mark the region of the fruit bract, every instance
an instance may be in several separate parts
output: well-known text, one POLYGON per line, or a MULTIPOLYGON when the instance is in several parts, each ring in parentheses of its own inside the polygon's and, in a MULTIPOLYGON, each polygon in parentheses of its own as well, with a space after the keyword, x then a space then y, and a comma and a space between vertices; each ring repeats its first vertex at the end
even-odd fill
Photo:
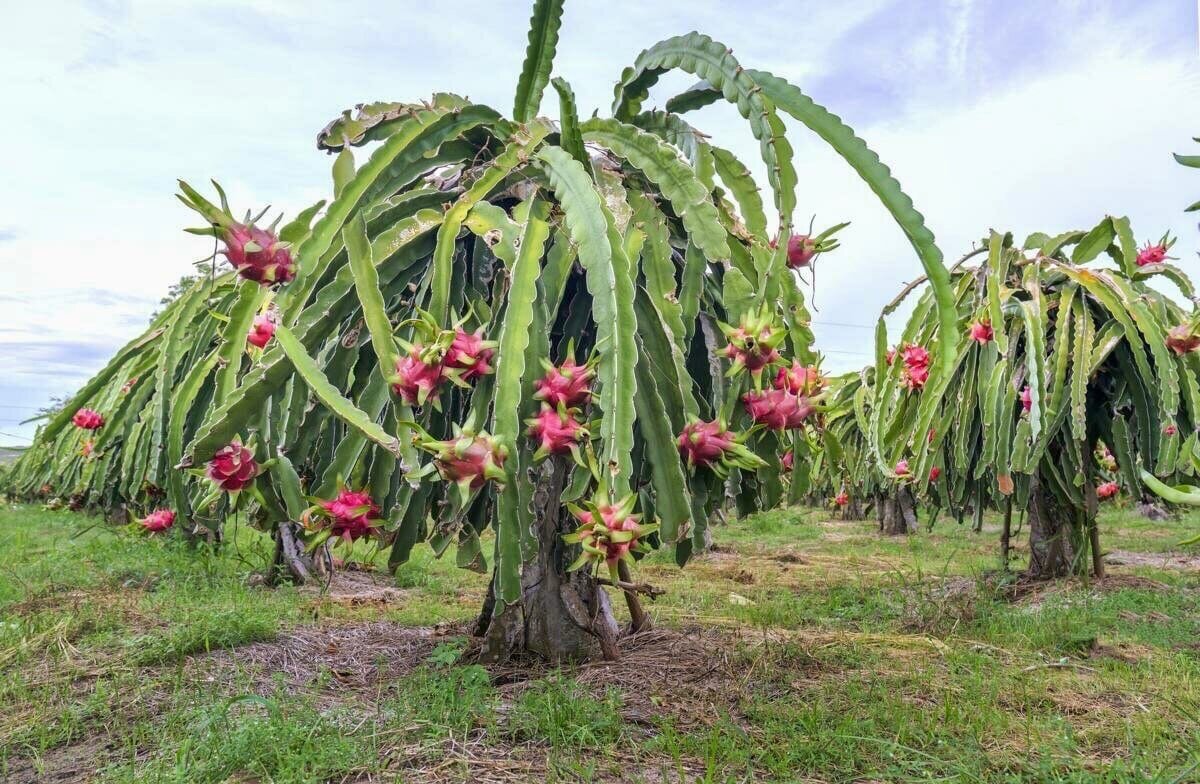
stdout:
POLYGON ((295 276, 296 268, 289 247, 281 243, 272 231, 255 226, 235 223, 221 230, 221 238, 227 247, 222 253, 242 278, 264 285, 290 282, 295 276))
POLYGON ((465 490, 477 490, 489 480, 503 483, 507 477, 503 467, 507 454, 507 449, 486 433, 475 434, 466 430, 456 429, 456 437, 442 441, 427 441, 419 445, 434 455, 434 464, 443 479, 457 484, 465 490))
POLYGON ((792 366, 780 368, 773 381, 774 388, 785 389, 796 395, 815 396, 828 385, 828 380, 822 375, 818 366, 805 366, 798 361, 793 361, 792 366))
POLYGON ((564 406, 569 409, 582 406, 588 402, 591 396, 590 383, 594 376, 594 370, 587 364, 577 365, 571 357, 556 367, 545 361, 546 374, 535 382, 534 398, 542 401, 554 408, 564 406))
POLYGON ((760 379, 763 369, 781 359, 777 349, 785 339, 786 333, 777 322, 768 308, 764 306, 757 314, 748 316, 736 327, 723 323, 719 325, 728 342, 722 354, 733 363, 726 375, 733 376, 745 369, 749 371, 756 381, 760 379))
POLYGON ((254 458, 252 451, 241 443, 240 439, 236 439, 217 451, 207 465, 206 475, 222 490, 229 492, 238 492, 251 484, 258 473, 258 465, 254 458))
POLYGON ((568 504, 569 511, 581 524, 573 533, 563 535, 564 542, 581 545, 583 552, 567 569, 574 570, 590 563, 604 562, 615 579, 617 574, 617 563, 622 560, 633 563, 632 551, 642 552, 647 549, 641 539, 658 529, 658 525, 640 525, 640 515, 631 514, 637 499, 636 494, 631 494, 618 504, 613 504, 602 498, 594 498, 582 508, 568 504))
POLYGON ((538 447, 534 456, 535 460, 540 460, 550 455, 566 454, 578 449, 579 445, 589 437, 587 429, 575 418, 579 410, 562 407, 556 409, 544 403, 537 416, 525 421, 530 426, 527 432, 530 438, 538 442, 538 447))
POLYGON ((706 421, 694 420, 687 423, 677 438, 677 444, 680 455, 690 467, 710 468, 720 475, 725 476, 730 468, 738 467, 750 470, 763 466, 765 462, 751 451, 720 420, 706 421))
POLYGON ((396 371, 391 380, 392 388, 396 395, 410 405, 423 405, 432 394, 436 392, 446 378, 446 369, 440 361, 425 359, 426 352, 422 346, 415 345, 407 356, 397 359, 396 371))
POLYGON ((445 368, 455 372, 462 381, 468 382, 493 372, 490 362, 494 356, 496 342, 483 340, 482 329, 470 333, 458 328, 443 361, 445 368))
POLYGON ((319 506, 330 519, 330 535, 348 541, 354 541, 371 534, 380 520, 380 509, 366 491, 353 491, 343 487, 334 499, 319 502, 319 506))

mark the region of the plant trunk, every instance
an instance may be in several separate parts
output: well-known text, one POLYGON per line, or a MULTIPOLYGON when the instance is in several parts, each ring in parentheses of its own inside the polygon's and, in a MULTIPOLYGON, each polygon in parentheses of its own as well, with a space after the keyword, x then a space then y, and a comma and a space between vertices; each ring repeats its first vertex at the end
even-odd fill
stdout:
POLYGON ((915 498, 909 488, 905 486, 901 486, 892 493, 881 497, 877 500, 878 517, 882 533, 886 535, 903 535, 916 532, 918 524, 915 498))
POLYGON ((1073 522, 1074 514, 1070 508, 1062 506, 1052 494, 1044 490, 1039 476, 1035 473, 1031 478, 1028 512, 1029 542, 1029 565, 1025 576, 1037 580, 1046 580, 1070 575, 1075 558, 1073 522))
POLYGON ((490 589, 477 628, 483 638, 480 658, 486 662, 503 661, 520 654, 534 654, 555 663, 584 661, 601 657, 610 660, 618 658, 618 628, 607 593, 585 570, 566 572, 577 546, 564 544, 561 535, 574 529, 573 521, 559 501, 568 474, 566 458, 554 457, 534 468, 533 527, 537 542, 537 552, 533 559, 523 565, 521 579, 522 596, 517 603, 506 605, 490 589))
POLYGON ((332 557, 327 544, 323 545, 315 554, 307 553, 298 534, 298 524, 286 520, 277 525, 275 531, 275 550, 272 564, 266 578, 266 583, 274 587, 285 580, 298 585, 326 579, 332 572, 332 557))

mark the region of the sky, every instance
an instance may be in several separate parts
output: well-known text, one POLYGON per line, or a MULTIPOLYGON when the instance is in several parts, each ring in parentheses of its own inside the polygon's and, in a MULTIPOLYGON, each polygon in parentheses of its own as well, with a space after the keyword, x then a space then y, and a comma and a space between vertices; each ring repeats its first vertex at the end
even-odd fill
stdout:
MULTIPOLYGON (((208 242, 180 231, 197 221, 173 196, 178 177, 200 186, 215 177, 226 187, 236 210, 272 205, 290 215, 328 194, 331 159, 315 149, 316 132, 345 108, 372 100, 416 100, 441 89, 456 92, 509 113, 526 42, 529 0, 461 0, 451 3, 362 0, 298 3, 287 0, 49 0, 7 8, 0 38, 0 98, 6 142, 0 145, 0 444, 27 444, 35 426, 19 424, 53 396, 70 395, 143 328, 168 287, 212 250, 208 242)), ((740 0, 568 0, 555 72, 572 82, 582 114, 609 112, 614 82, 639 51, 662 38, 698 29, 728 44, 743 64, 782 75, 845 119, 881 155, 926 218, 948 260, 958 258, 994 228, 1017 235, 1091 227, 1106 214, 1129 215, 1140 242, 1173 231, 1180 265, 1199 279, 1197 220, 1181 211, 1200 197, 1200 172, 1175 165, 1170 152, 1200 152, 1200 77, 1197 4, 1189 0, 740 0)), ((848 371, 868 362, 877 313, 921 268, 898 228, 849 167, 798 124, 791 132, 800 182, 796 223, 821 227, 849 219, 840 249, 820 260, 811 299, 818 345, 829 371, 848 371)), ((689 118, 761 174, 756 144, 736 111, 720 104, 689 118)), ((695 80, 674 73, 651 94, 658 104, 695 80)), ((556 100, 548 90, 543 113, 556 115, 556 100)))

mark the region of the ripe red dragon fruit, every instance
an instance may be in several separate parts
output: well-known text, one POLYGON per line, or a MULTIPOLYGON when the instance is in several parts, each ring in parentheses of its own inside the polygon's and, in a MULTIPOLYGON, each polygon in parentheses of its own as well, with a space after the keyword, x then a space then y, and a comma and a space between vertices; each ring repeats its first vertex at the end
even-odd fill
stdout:
POLYGON ((989 320, 983 319, 972 323, 969 328, 968 333, 969 338, 981 345, 991 342, 994 338, 994 331, 989 320))
POLYGON ((153 511, 138 521, 144 530, 151 533, 157 533, 162 532, 170 528, 174 524, 175 518, 175 512, 169 509, 161 508, 153 511))
POLYGON ((773 384, 776 389, 785 389, 796 395, 815 396, 828 384, 828 380, 822 375, 818 366, 804 366, 798 361, 794 361, 790 367, 784 367, 779 369, 774 379, 773 384))
POLYGON ((909 475, 910 470, 908 460, 902 459, 897 462, 894 468, 894 473, 899 477, 905 477, 909 475))
POLYGON ((333 499, 320 501, 318 504, 330 521, 330 536, 339 537, 346 541, 354 541, 371 534, 380 521, 380 509, 366 491, 352 491, 344 486, 333 499))
POLYGON ((1119 492, 1120 488, 1117 482, 1111 481, 1100 484, 1096 488, 1096 493, 1099 500, 1106 500, 1115 497, 1119 492))
POLYGON ((816 240, 807 235, 793 235, 788 239, 787 252, 787 266, 792 269, 807 267, 818 252, 816 240))
POLYGON ((248 334, 247 339, 248 343, 261 349, 265 347, 272 338, 276 330, 276 324, 274 319, 268 314, 255 315, 252 326, 248 334))
POLYGON ((840 508, 846 507, 849 503, 850 499, 848 494, 845 490, 841 490, 834 500, 834 503, 840 508))
POLYGON ((446 369, 441 361, 426 356, 428 352, 419 344, 413 346, 408 355, 397 359, 396 371, 391 380, 393 392, 409 405, 423 405, 432 394, 436 392, 446 378, 446 369))
POLYGON ((691 467, 709 468, 724 477, 733 466, 751 470, 764 466, 765 462, 746 447, 735 434, 728 430, 721 420, 707 421, 694 420, 687 423, 677 438, 677 445, 681 458, 691 467))
POLYGON ((540 400, 554 408, 563 406, 569 409, 579 407, 587 403, 591 398, 590 384, 594 377, 594 371, 590 364, 577 365, 572 358, 568 357, 562 364, 556 367, 543 360, 546 371, 544 376, 535 382, 534 398, 540 400))
POLYGON ((258 465, 254 458, 252 451, 241 443, 240 439, 235 438, 232 442, 217 451, 207 465, 207 476, 221 489, 227 492, 237 492, 251 485, 258 472, 258 465))
POLYGON ((563 542, 580 544, 584 552, 568 567, 568 571, 580 568, 589 563, 604 562, 615 579, 617 575, 617 563, 622 560, 633 562, 631 551, 643 552, 647 549, 642 541, 644 537, 658 529, 658 525, 640 525, 640 515, 631 514, 637 499, 636 494, 631 494, 615 506, 606 499, 594 499, 586 504, 584 509, 568 504, 568 508, 581 525, 573 533, 563 535, 563 542))
POLYGON ((782 456, 781 463, 782 467, 785 472, 791 472, 794 467, 794 452, 790 449, 782 456))
POLYGON ((1032 408, 1032 391, 1030 386, 1026 385, 1022 390, 1020 394, 1020 400, 1024 412, 1030 412, 1032 408))
POLYGON ((1185 324, 1180 324, 1169 330, 1165 344, 1178 355, 1185 355, 1200 348, 1200 332, 1185 324))
POLYGON ((272 231, 253 225, 232 222, 230 226, 222 227, 220 239, 227 245, 222 253, 242 278, 264 285, 288 282, 295 278, 296 267, 288 245, 280 242, 272 231))
POLYGON ((929 477, 929 482, 932 483, 936 482, 939 478, 941 474, 941 470, 939 466, 934 466, 930 468, 929 477))
POLYGON ((72 416, 72 423, 79 428, 87 430, 97 430, 105 424, 104 417, 98 412, 89 408, 81 408, 72 416))
POLYGON ((787 390, 770 389, 760 392, 751 391, 745 394, 742 399, 745 410, 756 423, 774 430, 799 429, 813 412, 813 407, 806 397, 796 395, 787 390))
POLYGON ((525 421, 529 426, 527 433, 530 438, 540 442, 534 456, 535 461, 539 461, 550 455, 558 455, 570 453, 578 454, 579 445, 587 440, 589 436, 587 429, 576 419, 579 409, 556 408, 543 404, 537 416, 525 421))
POLYGON ((916 390, 922 388, 928 380, 929 375, 930 355, 924 347, 917 345, 909 345, 901 348, 899 353, 904 365, 904 374, 903 383, 911 390, 916 390))
POLYGON ((421 447, 434 454, 434 464, 444 480, 458 484, 464 492, 479 489, 490 479, 502 484, 507 477, 503 467, 507 454, 507 449, 487 433, 476 434, 468 430, 459 429, 456 425, 455 437, 442 441, 431 440, 421 443, 421 447))
POLYGON ((743 369, 747 369, 758 383, 763 369, 781 359, 777 350, 787 335, 782 327, 778 325, 768 307, 764 306, 758 314, 747 316, 739 326, 735 327, 722 323, 719 326, 729 341, 722 354, 733 362, 727 374, 733 377, 743 369))
POLYGON ((1140 249, 1136 257, 1136 266, 1141 267, 1164 262, 1168 256, 1169 247, 1164 241, 1154 244, 1147 243, 1144 247, 1140 249))
POLYGON ((446 368, 456 373, 462 381, 467 382, 494 372, 490 362, 495 355, 496 342, 483 340, 481 328, 472 334, 460 329, 456 329, 454 338, 442 362, 446 368))

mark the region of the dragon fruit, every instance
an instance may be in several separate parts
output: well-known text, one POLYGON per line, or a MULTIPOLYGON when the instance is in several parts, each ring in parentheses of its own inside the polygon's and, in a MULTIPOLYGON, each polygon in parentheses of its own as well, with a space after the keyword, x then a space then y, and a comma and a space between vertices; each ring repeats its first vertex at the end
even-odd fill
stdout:
POLYGON ((444 366, 466 383, 493 372, 493 368, 490 363, 495 353, 496 342, 484 340, 482 336, 482 328, 473 333, 468 333, 460 328, 455 330, 455 334, 443 361, 444 366))
POLYGON ((1119 492, 1120 487, 1118 483, 1114 481, 1110 481, 1101 484, 1096 487, 1096 493, 1099 500, 1106 500, 1115 497, 1119 492))
POLYGON ((570 453, 578 455, 579 445, 587 440, 589 436, 587 429, 576 419, 578 409, 556 408, 543 404, 537 416, 525 421, 529 426, 527 433, 530 438, 538 441, 539 445, 534 455, 535 461, 539 461, 551 455, 557 455, 570 453))
POLYGON ((725 476, 733 466, 751 470, 764 466, 765 462, 751 451, 719 420, 708 421, 693 420, 687 423, 677 439, 677 445, 681 457, 691 467, 710 468, 720 476, 725 476))
POLYGON ((822 375, 818 366, 804 366, 798 361, 794 361, 790 367, 783 367, 779 369, 774 379, 773 384, 776 389, 785 389, 797 395, 814 396, 827 386, 828 380, 822 375))
POLYGON ((423 405, 430 395, 436 392, 446 378, 446 369, 441 361, 427 356, 428 352, 419 344, 413 346, 408 355, 397 360, 396 371, 391 380, 393 392, 409 405, 423 405))
POLYGON ((840 508, 846 507, 849 503, 850 499, 848 494, 845 490, 841 490, 834 500, 834 503, 840 508))
POLYGON ((615 582, 618 573, 617 564, 622 560, 633 562, 631 551, 643 552, 648 549, 642 540, 647 535, 658 529, 658 525, 640 525, 640 515, 631 514, 638 495, 631 494, 615 506, 603 498, 593 499, 582 508, 568 504, 569 511, 581 524, 573 533, 563 535, 564 543, 581 545, 582 553, 567 569, 574 570, 591 563, 605 562, 615 582))
POLYGON ((783 455, 781 462, 781 466, 785 472, 791 472, 794 467, 794 452, 790 450, 783 455))
POLYGON ((276 324, 274 319, 268 314, 255 315, 252 326, 247 337, 247 342, 256 347, 262 349, 270 342, 276 330, 276 324))
POLYGON ((320 501, 318 505, 330 521, 330 536, 339 537, 348 542, 362 538, 371 534, 380 521, 380 509, 366 491, 352 491, 344 486, 333 499, 320 501))
POLYGON ((723 323, 719 325, 729 342, 723 352, 725 357, 731 360, 732 364, 726 375, 734 376, 744 369, 750 372, 756 383, 760 381, 763 369, 781 360, 777 350, 786 337, 785 331, 775 320, 768 307, 764 306, 757 315, 747 316, 739 326, 735 327, 723 323))
POLYGON ((894 473, 899 477, 907 477, 910 471, 909 462, 905 459, 901 459, 896 464, 894 468, 894 473))
POLYGON ((930 483, 936 482, 939 478, 941 474, 941 469, 937 466, 933 466, 930 470, 928 479, 930 483))
POLYGON ((1200 334, 1194 329, 1185 324, 1180 324, 1169 330, 1166 342, 1167 346, 1178 355, 1185 355, 1200 348, 1200 334))
POLYGON ((89 408, 80 408, 72 417, 72 423, 79 428, 86 430, 97 430, 105 424, 104 417, 98 412, 89 408))
POLYGON ((788 239, 787 250, 787 266, 792 269, 807 267, 818 253, 817 242, 808 235, 793 235, 788 239))
POLYGON ((981 345, 991 342, 994 338, 994 331, 989 320, 983 319, 972 323, 969 328, 968 333, 969 338, 981 345))
POLYGON ((534 398, 540 400, 554 408, 564 406, 569 409, 582 406, 591 399, 590 383, 594 377, 594 371, 590 363, 579 365, 574 362, 573 358, 568 357, 562 364, 556 367, 543 359, 543 364, 546 370, 545 376, 535 382, 534 398))
POLYGON ((917 345, 909 345, 901 348, 899 352, 900 357, 904 364, 904 374, 903 381, 910 391, 922 388, 928 380, 929 375, 930 355, 924 347, 917 345))
POLYGON ((1165 243, 1161 242, 1156 244, 1147 243, 1144 247, 1140 249, 1136 257, 1136 265, 1139 267, 1162 263, 1167 259, 1169 248, 1165 243))
POLYGON ((144 530, 151 533, 155 533, 162 532, 170 528, 174 524, 175 518, 175 512, 169 509, 162 508, 153 511, 138 521, 144 530))
POLYGON ((507 476, 503 466, 508 453, 507 448, 487 433, 476 433, 456 427, 454 437, 443 441, 431 440, 418 443, 421 447, 434 455, 434 465, 445 480, 457 484, 465 492, 479 489, 490 479, 502 484, 507 476))
POLYGON ((1173 424, 1167 424, 1163 429, 1163 434, 1169 437, 1177 435, 1177 427, 1173 424))
POLYGON ((252 225, 234 222, 222 228, 220 237, 227 247, 222 253, 242 278, 264 285, 288 282, 295 278, 296 267, 288 244, 280 242, 272 231, 252 225))
POLYGON ((742 399, 745 410, 756 423, 774 430, 799 429, 813 412, 813 407, 806 397, 796 395, 787 390, 770 389, 760 392, 751 391, 745 394, 742 399))
POLYGON ((1022 390, 1020 394, 1020 401, 1024 412, 1031 412, 1033 400, 1032 399, 1032 388, 1027 384, 1022 390))
POLYGON ((240 439, 235 438, 232 442, 217 451, 207 465, 206 475, 222 490, 229 492, 237 492, 251 485, 258 473, 258 465, 254 458, 252 451, 241 443, 240 439))

